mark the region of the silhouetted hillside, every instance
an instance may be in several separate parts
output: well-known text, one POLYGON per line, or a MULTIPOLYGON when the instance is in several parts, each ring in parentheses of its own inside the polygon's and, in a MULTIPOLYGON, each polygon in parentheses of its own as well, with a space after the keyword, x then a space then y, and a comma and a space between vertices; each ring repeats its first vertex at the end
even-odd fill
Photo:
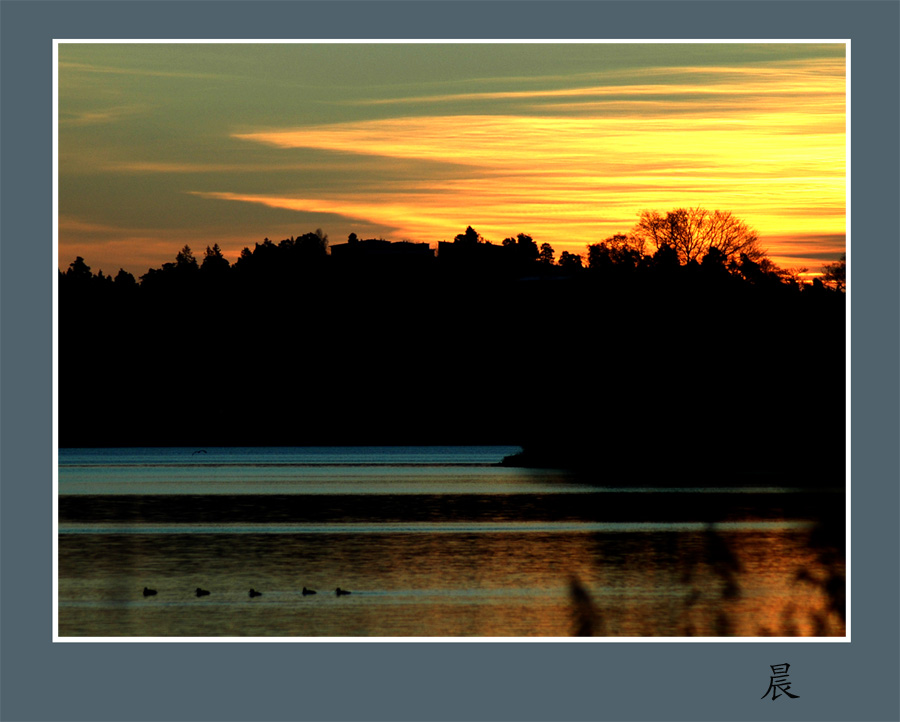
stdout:
POLYGON ((511 443, 525 446, 524 463, 611 470, 622 476, 688 473, 714 474, 724 469, 843 474, 844 388, 844 296, 819 284, 803 288, 789 275, 745 257, 730 263, 714 254, 683 265, 665 246, 651 256, 610 244, 592 247, 584 268, 568 259, 562 266, 526 236, 495 247, 469 238, 440 254, 364 241, 329 255, 321 232, 277 244, 267 241, 244 253, 232 267, 214 247, 198 263, 186 247, 173 264, 147 272, 139 283, 122 271, 116 278, 94 275, 80 258, 60 278, 59 339, 59 440, 61 446, 402 444, 511 443))

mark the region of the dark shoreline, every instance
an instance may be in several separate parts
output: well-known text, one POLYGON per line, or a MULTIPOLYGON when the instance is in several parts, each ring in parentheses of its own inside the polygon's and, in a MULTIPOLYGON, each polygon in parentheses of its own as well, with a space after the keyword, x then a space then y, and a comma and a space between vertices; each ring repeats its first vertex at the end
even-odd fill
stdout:
POLYGON ((506 457, 500 462, 500 466, 529 469, 559 470, 569 474, 580 483, 599 486, 618 487, 703 488, 735 487, 756 488, 765 487, 791 489, 796 488, 812 490, 844 491, 846 487, 844 474, 831 469, 813 468, 805 472, 780 469, 748 468, 739 470, 712 466, 680 468, 649 463, 632 465, 627 462, 617 463, 604 458, 592 459, 577 455, 568 455, 564 452, 536 453, 526 450, 506 457))

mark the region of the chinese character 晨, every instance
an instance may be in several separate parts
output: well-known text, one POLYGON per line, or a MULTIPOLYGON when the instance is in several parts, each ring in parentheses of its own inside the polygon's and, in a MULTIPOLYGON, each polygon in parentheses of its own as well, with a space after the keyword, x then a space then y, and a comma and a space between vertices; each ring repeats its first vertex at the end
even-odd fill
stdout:
POLYGON ((789 692, 791 684, 788 680, 788 670, 790 665, 787 662, 782 664, 770 665, 773 674, 770 678, 769 686, 762 698, 766 698, 771 692, 773 701, 781 696, 780 691, 791 698, 796 698, 799 696, 789 692))

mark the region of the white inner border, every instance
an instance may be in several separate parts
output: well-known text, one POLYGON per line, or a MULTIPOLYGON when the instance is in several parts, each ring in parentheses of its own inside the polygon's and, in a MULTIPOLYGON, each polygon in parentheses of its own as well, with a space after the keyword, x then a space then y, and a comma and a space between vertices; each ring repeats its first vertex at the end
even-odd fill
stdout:
POLYGON ((53 451, 53 538, 52 583, 53 597, 52 642, 59 642, 148 642, 152 643, 187 642, 260 642, 283 643, 299 642, 376 643, 392 642, 411 643, 423 642, 476 643, 488 642, 569 643, 721 643, 850 642, 851 618, 851 377, 851 261, 850 257, 851 215, 851 39, 742 39, 738 40, 642 39, 527 39, 271 39, 265 40, 251 39, 53 39, 53 176, 52 181, 53 227, 53 345, 53 406, 52 429, 53 451), (310 44, 707 44, 841 44, 845 45, 846 125, 846 232, 845 249, 847 261, 846 295, 845 348, 846 553, 846 620, 844 637, 601 637, 594 638, 562 637, 251 637, 60 637, 58 633, 58 288, 59 247, 58 200, 59 147, 58 142, 59 96, 58 91, 59 43, 80 44, 299 44, 310 44))

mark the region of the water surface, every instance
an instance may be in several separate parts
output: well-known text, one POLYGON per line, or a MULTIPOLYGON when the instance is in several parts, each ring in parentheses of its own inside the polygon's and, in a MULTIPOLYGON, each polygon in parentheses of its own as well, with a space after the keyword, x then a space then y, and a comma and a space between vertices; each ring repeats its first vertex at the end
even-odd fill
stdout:
POLYGON ((822 536, 819 510, 839 507, 840 495, 767 488, 624 488, 614 480, 575 479, 559 471, 506 468, 496 463, 517 449, 496 447, 417 447, 409 448, 65 449, 59 454, 59 636, 505 637, 565 637, 579 632, 602 636, 843 636, 839 586, 844 562, 832 537, 822 536), (337 598, 337 586, 353 592, 337 598), (145 585, 158 593, 143 597, 145 585), (211 593, 197 598, 197 586, 211 593), (303 596, 303 586, 319 592, 303 596), (263 592, 251 600, 250 588, 263 592))

